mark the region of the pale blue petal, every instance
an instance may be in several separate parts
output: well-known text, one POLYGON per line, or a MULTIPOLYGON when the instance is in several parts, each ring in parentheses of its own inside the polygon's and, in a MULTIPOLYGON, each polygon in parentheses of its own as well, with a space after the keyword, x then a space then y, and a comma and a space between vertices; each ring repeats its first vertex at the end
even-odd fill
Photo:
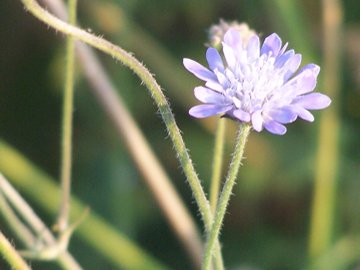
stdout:
POLYGON ((304 120, 311 122, 315 121, 314 120, 314 116, 307 110, 299 106, 297 106, 296 111, 299 117, 303 119, 304 120))
POLYGON ((183 61, 183 63, 186 69, 192 73, 197 77, 202 80, 207 81, 216 81, 216 77, 214 73, 200 64, 190 59, 184 58, 183 61))
POLYGON ((315 77, 317 77, 320 71, 320 67, 318 65, 314 64, 310 63, 312 64, 308 64, 303 67, 300 71, 299 73, 301 73, 307 70, 309 70, 313 73, 315 77))
POLYGON ((212 70, 218 69, 221 73, 222 72, 224 71, 224 67, 222 59, 218 51, 214 48, 208 48, 206 54, 206 58, 210 68, 212 70))
POLYGON ((256 35, 254 35, 249 39, 247 47, 248 58, 251 59, 255 59, 259 57, 260 53, 260 41, 258 36, 256 35))
POLYGON ((317 81, 318 70, 315 65, 313 67, 304 69, 294 77, 287 82, 284 86, 288 88, 290 92, 291 90, 293 94, 294 95, 300 95, 313 91, 316 85, 317 81))
POLYGON ((302 107, 309 110, 316 110, 323 109, 329 106, 331 102, 331 99, 327 96, 323 94, 319 93, 311 93, 306 95, 297 97, 294 101, 293 103, 302 107))
POLYGON ((267 114, 269 117, 278 122, 284 124, 290 123, 296 120, 297 116, 297 113, 289 106, 280 108, 277 109, 273 109, 269 112, 267 114))
POLYGON ((223 86, 220 83, 212 81, 207 81, 205 84, 206 87, 218 92, 223 92, 224 90, 223 86))
POLYGON ((249 122, 250 120, 250 115, 249 113, 239 109, 233 111, 233 115, 238 119, 243 122, 249 122))
POLYGON ((253 113, 252 112, 251 119, 252 125, 254 129, 255 130, 259 132, 263 129, 263 119, 262 112, 259 110, 258 110, 253 113))
POLYGON ((242 40, 240 32, 232 28, 231 28, 225 33, 224 38, 224 43, 235 50, 241 51, 242 49, 242 40))
POLYGON ((200 101, 205 103, 220 104, 220 105, 224 103, 225 99, 225 97, 217 92, 212 90, 205 87, 203 87, 199 86, 201 87, 196 87, 194 90, 195 97, 200 101))
POLYGON ((287 41, 285 45, 284 43, 284 45, 280 51, 279 54, 280 55, 284 53, 288 46, 288 42, 287 41))
POLYGON ((189 114, 194 117, 199 118, 203 118, 219 114, 224 113, 231 109, 231 106, 222 106, 211 104, 205 104, 201 105, 198 105, 193 107, 189 110, 189 114))
POLYGON ((261 49, 261 55, 264 54, 270 54, 273 56, 277 56, 281 48, 282 41, 281 40, 279 36, 275 33, 274 33, 270 35, 264 40, 264 41, 263 45, 261 49))
POLYGON ((295 53, 294 50, 290 50, 278 57, 277 58, 274 65, 275 65, 275 67, 279 68, 283 67, 283 66, 290 58, 294 56, 295 53))
POLYGON ((223 44, 223 51, 226 61, 228 65, 231 69, 235 69, 234 68, 236 64, 236 56, 234 51, 233 48, 224 43, 223 44))
MULTIPOLYGON (((295 54, 292 58, 291 57, 287 63, 286 62, 283 68, 287 69, 287 71, 284 76, 284 81, 287 81, 298 69, 300 65, 302 58, 301 54, 295 54)), ((315 77, 316 79, 316 76, 315 77)))
POLYGON ((283 135, 285 134, 287 130, 285 126, 277 122, 272 120, 267 120, 269 121, 265 121, 264 124, 265 129, 269 131, 271 133, 278 135, 283 135))

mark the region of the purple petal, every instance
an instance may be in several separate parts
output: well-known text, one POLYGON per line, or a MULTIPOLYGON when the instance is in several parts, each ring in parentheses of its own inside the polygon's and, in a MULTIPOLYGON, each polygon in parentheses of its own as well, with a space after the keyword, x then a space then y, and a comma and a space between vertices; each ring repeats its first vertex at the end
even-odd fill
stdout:
POLYGON ((250 59, 254 59, 258 57, 259 57, 260 53, 260 41, 258 36, 257 35, 253 35, 249 40, 247 47, 248 58, 250 59))
POLYGON ((283 66, 290 58, 294 56, 295 53, 294 50, 290 50, 288 51, 277 58, 274 65, 275 65, 275 67, 279 68, 283 67, 283 66))
POLYGON ((313 65, 315 66, 311 68, 303 69, 294 77, 287 82, 287 83, 283 86, 288 87, 290 92, 291 90, 294 95, 300 95, 313 91, 316 85, 317 81, 317 77, 319 69, 315 68, 318 66, 313 65))
POLYGON ((263 121, 262 112, 259 110, 258 110, 253 113, 252 113, 251 117, 252 125, 254 129, 255 130, 259 132, 263 129, 263 121))
POLYGON ((301 119, 311 122, 315 121, 314 120, 314 116, 307 110, 306 109, 299 106, 296 106, 296 112, 300 118, 303 118, 301 119))
POLYGON ((242 43, 241 34, 236 30, 232 28, 231 28, 225 33, 224 38, 224 43, 235 50, 237 50, 241 51, 242 49, 242 43))
POLYGON ((192 73, 197 77, 202 80, 207 81, 216 81, 216 77, 214 73, 200 64, 190 59, 184 58, 183 61, 183 63, 186 69, 192 73))
POLYGON ((223 92, 224 90, 223 86, 220 83, 211 81, 207 81, 205 84, 205 86, 215 91, 219 92, 223 92))
POLYGON ((223 52, 227 63, 230 68, 233 69, 235 67, 236 63, 236 56, 234 51, 233 48, 224 43, 223 44, 223 52))
POLYGON ((233 115, 241 121, 244 122, 249 122, 250 120, 250 115, 249 113, 239 109, 233 111, 233 115))
POLYGON ((261 55, 264 54, 270 54, 270 52, 272 56, 277 56, 280 50, 282 42, 279 36, 275 33, 274 33, 270 35, 264 40, 264 41, 263 45, 261 49, 261 55))
POLYGON ((193 107, 189 110, 189 114, 194 117, 199 118, 203 118, 215 115, 217 114, 224 113, 232 108, 232 106, 222 106, 211 104, 204 104, 202 105, 198 105, 193 107))
POLYGON ((296 120, 297 116, 297 113, 290 107, 284 107, 282 108, 274 109, 269 112, 268 115, 270 117, 277 122, 284 124, 290 123, 296 120))
POLYGON ((302 58, 301 54, 296 54, 288 60, 284 65, 283 68, 287 70, 287 71, 284 75, 284 81, 286 81, 293 76, 293 75, 298 69, 300 65, 302 58))
POLYGON ((283 135, 285 134, 287 130, 285 126, 277 122, 272 120, 267 120, 269 121, 265 121, 264 124, 265 129, 266 129, 271 133, 278 135, 283 135))
POLYGON ((222 72, 224 69, 224 67, 222 59, 218 51, 214 48, 208 48, 206 54, 206 58, 208 63, 211 70, 213 70, 217 69, 222 72))
POLYGON ((300 71, 299 74, 303 72, 304 71, 309 70, 313 73, 315 77, 317 77, 320 71, 320 67, 318 65, 314 64, 310 63, 312 64, 308 64, 303 67, 300 71))
POLYGON ((285 45, 284 43, 284 45, 281 50, 280 49, 279 55, 282 55, 284 53, 288 46, 288 42, 287 41, 285 45))
POLYGON ((329 106, 331 102, 331 99, 327 96, 323 94, 319 93, 311 93, 306 95, 297 97, 296 99, 293 103, 302 107, 309 110, 316 110, 323 109, 329 106))
POLYGON ((199 86, 201 87, 196 87, 194 90, 195 97, 200 101, 206 103, 215 103, 220 104, 224 102, 225 101, 225 97, 217 92, 212 90, 205 87, 203 87, 199 86))

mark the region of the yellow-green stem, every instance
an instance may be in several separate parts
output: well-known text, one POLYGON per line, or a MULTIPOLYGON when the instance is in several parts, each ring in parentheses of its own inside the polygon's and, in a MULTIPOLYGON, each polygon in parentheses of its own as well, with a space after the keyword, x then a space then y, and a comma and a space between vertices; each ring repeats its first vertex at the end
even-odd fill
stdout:
POLYGON ((227 206, 236 180, 243 156, 246 142, 251 129, 251 126, 247 124, 240 125, 233 154, 232 160, 229 169, 226 181, 224 184, 216 210, 215 215, 214 221, 211 228, 205 247, 205 253, 204 253, 202 269, 205 270, 209 270, 211 266, 214 248, 219 236, 220 231, 226 211, 227 206))
MULTIPOLYGON (((172 141, 181 165, 186 176, 197 204, 207 232, 209 231, 213 220, 209 202, 206 197, 200 181, 197 175, 185 145, 179 129, 176 123, 169 104, 160 87, 150 72, 134 57, 129 53, 108 41, 93 35, 85 31, 60 20, 49 13, 44 9, 34 0, 21 0, 26 8, 36 17, 48 25, 61 32, 75 37, 80 40, 96 48, 118 60, 133 71, 142 81, 149 91, 157 106, 168 131, 170 137, 172 141)), ((222 261, 219 244, 216 253, 216 261, 222 261)))
POLYGON ((341 29, 342 17, 342 13, 341 1, 335 0, 322 0, 323 9, 323 25, 324 35, 323 39, 324 51, 324 60, 322 72, 324 92, 332 98, 332 104, 330 108, 323 112, 320 122, 320 126, 318 138, 318 147, 316 161, 315 181, 314 190, 310 232, 309 254, 312 261, 325 252, 330 247, 333 234, 334 212, 339 159, 339 140, 340 124, 338 112, 340 81, 339 76, 341 69, 341 43, 343 31, 341 29))
MULTIPOLYGON (((124 235, 119 229, 115 228, 93 211, 82 225, 76 230, 75 235, 80 237, 86 244, 107 260, 113 264, 116 269, 143 270, 164 270, 169 269, 124 235)), ((33 164, 20 153, 0 139, 0 170, 10 178, 12 182, 23 194, 32 199, 33 203, 49 215, 54 215, 58 209, 59 198, 55 195, 59 193, 60 188, 56 185, 56 181, 50 177, 33 164)), ((30 207, 19 203, 19 199, 16 199, 19 206, 16 210, 27 211, 23 214, 32 214, 31 221, 23 216, 32 227, 35 232, 46 240, 50 234, 44 225, 32 211, 26 209, 30 207)), ((71 216, 77 218, 82 214, 86 205, 77 198, 72 197, 71 203, 72 207, 71 216)), ((82 269, 74 267, 74 259, 65 251, 59 258, 59 263, 66 269, 82 269), (71 258, 73 263, 69 264, 71 258)), ((52 243, 47 240, 46 243, 52 243)), ((14 195, 10 196, 14 199, 14 195)))
MULTIPOLYGON (((68 36, 66 44, 66 62, 64 94, 63 104, 62 127, 61 171, 60 179, 61 177, 62 195, 61 204, 57 224, 61 232, 68 228, 68 223, 70 207, 71 179, 72 155, 72 139, 73 117, 74 84, 75 64, 75 41, 72 36, 68 36)), ((68 5, 69 23, 74 25, 76 22, 76 12, 77 0, 69 0, 68 5)))
MULTIPOLYGON (((28 204, 12 186, 8 180, 0 173, 0 189, 3 194, 22 219, 29 226, 36 236, 40 236, 46 246, 56 246, 56 241, 51 232, 28 204)), ((57 261, 64 269, 71 270, 82 270, 81 266, 77 262, 66 249, 57 257, 57 261)), ((26 239, 24 238, 25 234, 21 236, 20 239, 28 242, 24 243, 31 248, 34 248, 33 243, 34 245, 35 240, 31 239, 32 235, 28 228, 23 227, 21 233, 26 232, 23 230, 28 230, 26 239)), ((3 154, 8 160, 6 161, 15 164, 13 168, 21 171, 21 160, 12 159, 14 153, 7 152, 7 154, 3 154)), ((17 218, 13 218, 12 221, 18 223, 16 227, 10 228, 17 231, 23 223, 17 218)), ((21 180, 27 179, 32 174, 30 173, 27 175, 22 175, 21 180)), ((0 161, 2 166, 1 170, 6 166, 6 162, 0 161)), ((39 188, 36 189, 37 194, 43 194, 46 192, 39 192, 39 188)), ((0 142, 0 152, 2 151, 1 140, 0 142)), ((8 172, 5 168, 4 173, 8 172)), ((37 196, 41 198, 45 196, 37 196)), ((4 151, 6 152, 6 146, 4 151)))
POLYGON ((216 133, 215 138, 215 143, 213 160, 212 169, 212 174, 210 190, 210 204, 213 215, 216 209, 221 183, 221 176, 223 161, 223 156, 224 142, 226 126, 226 119, 220 118, 217 123, 216 133))
POLYGON ((190 158, 171 110, 166 98, 161 89, 150 72, 135 58, 132 55, 121 48, 103 39, 78 28, 68 24, 58 19, 50 14, 33 0, 21 0, 27 9, 36 17, 48 25, 61 32, 75 37, 80 40, 100 50, 118 60, 131 69, 141 79, 148 89, 152 97, 156 103, 172 140, 180 162, 186 175, 193 192, 195 198, 198 205, 206 227, 210 228, 212 221, 210 207, 203 190, 200 181, 197 176, 190 158))
POLYGON ((22 258, 11 244, 2 233, 0 230, 0 253, 8 263, 10 265, 12 269, 17 270, 31 270, 31 269, 28 265, 22 258))

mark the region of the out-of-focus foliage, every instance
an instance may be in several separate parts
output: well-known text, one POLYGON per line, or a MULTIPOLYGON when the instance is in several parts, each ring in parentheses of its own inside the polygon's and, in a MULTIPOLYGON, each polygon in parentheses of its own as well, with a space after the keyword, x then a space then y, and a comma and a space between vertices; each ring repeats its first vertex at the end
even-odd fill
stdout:
MULTIPOLYGON (((101 35, 135 54, 155 75, 168 97, 204 186, 208 188, 213 142, 212 121, 205 121, 207 125, 199 124, 204 121, 190 118, 187 113, 188 108, 196 102, 191 91, 197 82, 182 67, 183 56, 203 62, 207 38, 206 29, 221 18, 246 22, 259 33, 268 34, 276 32, 304 55, 304 59, 321 65, 322 57, 321 43, 322 37, 320 1, 292 1, 301 14, 298 29, 291 29, 284 19, 295 12, 285 5, 283 10, 272 0, 241 1, 171 0, 79 0, 79 22, 85 29, 101 35)), ((316 144, 317 122, 310 125, 297 120, 283 137, 275 136, 266 133, 252 134, 246 150, 246 158, 226 217, 222 240, 225 260, 230 269, 300 269, 306 265, 308 237, 316 144)), ((62 34, 56 34, 26 12, 18 0, 2 0, 0 4, 0 137, 14 146, 52 176, 58 178, 59 168, 60 114, 64 67, 64 39, 62 34)), ((117 134, 96 100, 79 70, 77 74, 74 120, 74 147, 73 192, 99 214, 173 269, 189 269, 190 261, 170 229, 117 134)), ((344 30, 342 43, 344 59, 341 75, 342 83, 340 96, 341 142, 340 168, 338 189, 335 240, 343 236, 360 233, 359 199, 360 195, 360 42, 360 1, 343 1, 345 14, 344 30)), ((186 183, 156 108, 139 80, 122 65, 98 53, 118 90, 136 119, 194 216, 200 221, 190 190, 186 183)), ((86 269, 115 269, 75 236, 69 249, 86 269)), ((234 129, 229 127, 226 160, 229 161, 234 129)), ((49 225, 56 218, 39 212, 49 225)), ((36 269, 48 269, 47 266, 36 265, 36 269)), ((6 229, 4 221, 0 220, 0 227, 6 229)))

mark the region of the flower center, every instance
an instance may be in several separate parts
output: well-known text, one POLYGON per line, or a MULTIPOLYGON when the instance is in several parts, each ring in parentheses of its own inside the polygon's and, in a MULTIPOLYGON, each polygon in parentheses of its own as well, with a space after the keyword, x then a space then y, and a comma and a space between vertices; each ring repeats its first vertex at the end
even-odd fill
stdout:
POLYGON ((231 99, 236 108, 240 109, 249 113, 263 109, 267 102, 276 99, 276 91, 283 85, 283 75, 280 69, 275 67, 274 63, 276 59, 273 56, 263 55, 251 62, 243 61, 241 62, 232 70, 228 68, 225 71, 225 75, 227 79, 227 84, 225 87, 225 95, 230 102, 231 99))

